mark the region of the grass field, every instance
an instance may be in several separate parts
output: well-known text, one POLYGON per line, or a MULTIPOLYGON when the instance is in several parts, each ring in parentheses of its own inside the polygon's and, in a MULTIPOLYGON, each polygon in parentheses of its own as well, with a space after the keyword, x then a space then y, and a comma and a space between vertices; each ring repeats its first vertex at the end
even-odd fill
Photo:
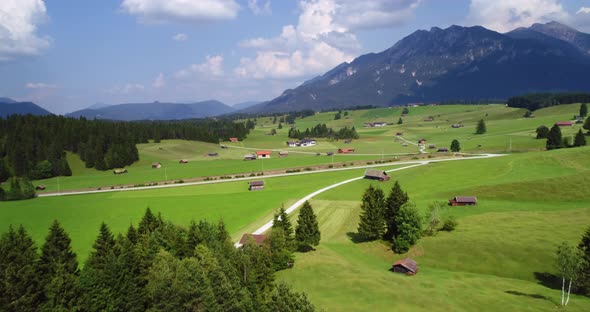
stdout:
MULTIPOLYGON (((519 154, 493 159, 435 164, 396 172, 389 183, 373 183, 388 191, 396 178, 422 212, 426 210, 429 202, 446 200, 456 195, 476 195, 480 203, 473 207, 453 207, 450 212, 458 218, 459 225, 456 231, 423 238, 407 255, 395 255, 384 243, 376 242, 354 244, 350 234, 356 232, 361 194, 371 182, 363 179, 319 195, 312 203, 318 216, 322 233, 322 241, 315 252, 297 255, 295 268, 280 272, 280 278, 307 292, 311 299, 318 307, 327 311, 489 311, 507 310, 516 311, 553 311, 559 306, 560 288, 547 281, 547 277, 555 273, 554 254, 557 245, 563 240, 577 245, 583 231, 590 225, 590 183, 586 177, 590 172, 590 148, 519 154), (420 273, 412 278, 387 271, 394 261, 407 256, 417 260, 420 266, 420 273)), ((567 310, 576 311, 590 311, 590 298, 574 296, 567 310)))

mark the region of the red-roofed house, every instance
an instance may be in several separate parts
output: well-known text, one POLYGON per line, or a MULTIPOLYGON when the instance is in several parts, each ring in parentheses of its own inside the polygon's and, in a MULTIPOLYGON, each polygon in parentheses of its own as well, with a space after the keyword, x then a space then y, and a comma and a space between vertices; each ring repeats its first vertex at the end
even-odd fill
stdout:
POLYGON ((449 205, 453 206, 457 206, 476 205, 477 203, 477 198, 474 196, 455 196, 453 199, 449 200, 449 205))
POLYGON ((236 143, 234 142, 239 142, 238 138, 232 137, 233 138, 229 138, 230 142, 236 143))
POLYGON ((267 236, 266 235, 258 234, 244 234, 240 240, 238 244, 243 245, 250 240, 252 240, 258 245, 262 245, 267 238, 267 236))
POLYGON ((338 153, 345 154, 354 152, 356 150, 353 148, 340 148, 339 150, 338 148, 338 153))
POLYGON ((561 127, 562 126, 573 126, 574 124, 574 122, 568 121, 559 121, 554 124, 561 127))
POLYGON ((272 152, 270 151, 258 151, 256 152, 257 158, 271 158, 271 156, 272 152))

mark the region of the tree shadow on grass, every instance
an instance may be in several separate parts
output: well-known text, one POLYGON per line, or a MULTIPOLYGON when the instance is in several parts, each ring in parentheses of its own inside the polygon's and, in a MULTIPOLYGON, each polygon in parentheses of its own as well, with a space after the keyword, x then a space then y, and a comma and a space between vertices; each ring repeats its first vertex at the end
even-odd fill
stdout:
POLYGON ((354 232, 347 232, 346 234, 350 239, 352 242, 356 244, 365 242, 369 241, 366 238, 358 233, 354 232))
POLYGON ((536 278, 539 282, 539 284, 552 289, 561 290, 562 283, 562 279, 560 277, 550 273, 544 272, 543 273, 539 272, 534 272, 535 279, 536 278))
POLYGON ((550 301, 552 302, 553 301, 549 298, 543 295, 537 294, 529 294, 517 291, 510 290, 504 292, 506 293, 518 296, 523 296, 536 299, 540 299, 550 301))

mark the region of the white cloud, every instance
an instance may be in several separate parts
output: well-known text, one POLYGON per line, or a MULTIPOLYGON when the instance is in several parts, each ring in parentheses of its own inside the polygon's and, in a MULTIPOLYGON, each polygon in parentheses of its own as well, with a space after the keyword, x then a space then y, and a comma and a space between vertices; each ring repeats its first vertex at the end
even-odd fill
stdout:
POLYGON ((481 25, 487 28, 502 32, 506 32, 519 27, 528 27, 535 23, 546 22, 553 20, 562 21, 568 21, 569 15, 565 10, 562 4, 557 0, 521 0, 517 1, 511 0, 497 0, 493 1, 483 0, 472 0, 470 6, 468 21, 471 24, 481 25))
POLYGON ((47 19, 46 8, 43 0, 0 0, 0 61, 5 60, 10 60, 16 57, 26 55, 37 55, 50 45, 48 38, 40 37, 37 33, 37 26, 47 19))
POLYGON ((197 22, 232 19, 236 17, 240 7, 235 0, 197 0, 193 1, 185 0, 123 0, 121 7, 124 11, 132 15, 138 16, 142 21, 159 23, 163 22, 182 21, 197 22))
POLYGON ((281 34, 273 38, 252 38, 239 43, 239 47, 256 49, 256 56, 242 58, 238 67, 234 69, 234 73, 240 77, 250 77, 259 79, 268 78, 290 78, 301 77, 319 74, 343 62, 349 62, 360 52, 361 46, 357 39, 355 31, 360 29, 393 26, 404 22, 411 18, 416 7, 420 4, 422 0, 368 0, 364 1, 350 0, 300 0, 299 5, 300 12, 297 25, 284 25, 281 34))
POLYGON ((156 88, 160 88, 164 87, 166 83, 163 73, 159 73, 159 75, 157 76, 152 84, 153 87, 156 88))
POLYGON ((40 82, 35 83, 33 82, 29 82, 24 86, 28 89, 53 89, 57 88, 57 86, 52 84, 48 84, 40 82))
POLYGON ((590 7, 580 7, 580 9, 575 13, 578 14, 590 14, 590 7))
POLYGON ((224 59, 221 55, 216 55, 214 56, 207 56, 205 62, 200 64, 193 64, 184 69, 178 71, 174 76, 178 79, 184 79, 193 76, 197 76, 203 78, 220 77, 224 75, 223 63, 224 59))
POLYGON ((267 15, 272 13, 270 0, 268 0, 263 4, 259 5, 257 0, 248 0, 248 8, 252 11, 254 15, 267 15))
POLYGON ((173 40, 179 42, 186 41, 188 39, 188 35, 187 35, 183 33, 178 33, 172 37, 173 40))
POLYGON ((107 93, 114 94, 127 94, 134 93, 145 90, 145 86, 141 84, 135 83, 128 83, 120 86, 116 86, 107 91, 107 93))

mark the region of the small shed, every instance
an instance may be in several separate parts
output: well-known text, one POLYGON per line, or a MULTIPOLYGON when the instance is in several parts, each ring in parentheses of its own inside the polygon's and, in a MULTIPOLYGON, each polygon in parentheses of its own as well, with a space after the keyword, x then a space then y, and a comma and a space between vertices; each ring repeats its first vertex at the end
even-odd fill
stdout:
POLYGON ((454 124, 450 127, 455 128, 460 128, 464 126, 463 124, 460 124, 456 123, 458 124, 454 124))
POLYGON ((427 147, 430 149, 433 149, 437 147, 433 144, 431 144, 427 147))
POLYGON ((438 148, 437 152, 445 153, 449 152, 449 149, 445 147, 441 147, 439 148, 438 148))
POLYGON ((396 136, 402 136, 403 134, 403 132, 398 132, 397 131, 396 136))
POLYGON ((210 157, 215 157, 219 156, 219 154, 215 152, 213 153, 208 153, 207 155, 210 157))
POLYGON ((418 144, 425 144, 426 143, 426 139, 420 139, 419 141, 418 139, 418 144))
POLYGON ((574 124, 574 122, 568 121, 558 121, 560 122, 556 122, 555 125, 562 127, 563 126, 573 126, 574 124))
POLYGON ((338 148, 338 153, 345 154, 354 152, 356 150, 353 148, 340 148, 339 150, 338 148))
POLYGON ((271 158, 271 156, 272 152, 270 151, 257 151, 256 154, 257 158, 271 158))
POLYGON ((368 169, 365 171, 364 178, 366 179, 377 180, 382 182, 384 181, 388 181, 391 179, 390 178, 385 171, 381 170, 372 169, 368 169))
POLYGON ((279 153, 279 157, 287 157, 289 154, 289 152, 287 151, 280 151, 279 153))
POLYGON ((292 147, 297 147, 297 142, 293 141, 288 141, 286 142, 287 146, 292 147))
POLYGON ((183 159, 179 160, 180 165, 181 164, 185 164, 188 163, 188 160, 186 159, 183 159))
POLYGON ((434 121, 434 117, 430 116, 429 117, 424 119, 425 122, 430 122, 434 121))
POLYGON ((34 188, 37 190, 45 190, 46 188, 46 186, 44 185, 38 185, 34 188))
POLYGON ((239 142, 238 138, 232 137, 233 138, 229 138, 230 142, 234 143, 239 142))
POLYGON ((255 160, 257 159, 256 155, 252 154, 247 154, 245 155, 244 156, 244 160, 255 160))
POLYGON ((328 156, 331 156, 335 154, 333 153, 335 152, 330 151, 326 152, 327 157, 328 156))
POLYGON ((128 173, 127 169, 114 169, 113 172, 115 174, 121 174, 128 173))
POLYGON ((455 196, 453 199, 449 200, 449 205, 454 206, 465 206, 476 205, 477 203, 477 198, 474 196, 455 196))
POLYGON ((152 163, 151 167, 154 169, 160 169, 162 166, 163 165, 159 162, 156 162, 152 163))
POLYGON ((398 273, 400 273, 408 275, 414 275, 418 273, 418 267, 417 263, 413 260, 408 258, 404 259, 402 259, 395 262, 392 266, 392 271, 398 273))
POLYGON ((250 181, 249 184, 249 188, 247 188, 251 191, 259 190, 263 190, 264 188, 264 181, 250 181))
POLYGON ((346 144, 348 144, 352 142, 352 139, 347 139, 343 142, 346 144))
POLYGON ((241 239, 240 238, 239 244, 243 246, 243 245, 250 240, 254 241, 259 246, 263 244, 267 238, 267 236, 266 235, 258 234, 244 234, 241 239))

